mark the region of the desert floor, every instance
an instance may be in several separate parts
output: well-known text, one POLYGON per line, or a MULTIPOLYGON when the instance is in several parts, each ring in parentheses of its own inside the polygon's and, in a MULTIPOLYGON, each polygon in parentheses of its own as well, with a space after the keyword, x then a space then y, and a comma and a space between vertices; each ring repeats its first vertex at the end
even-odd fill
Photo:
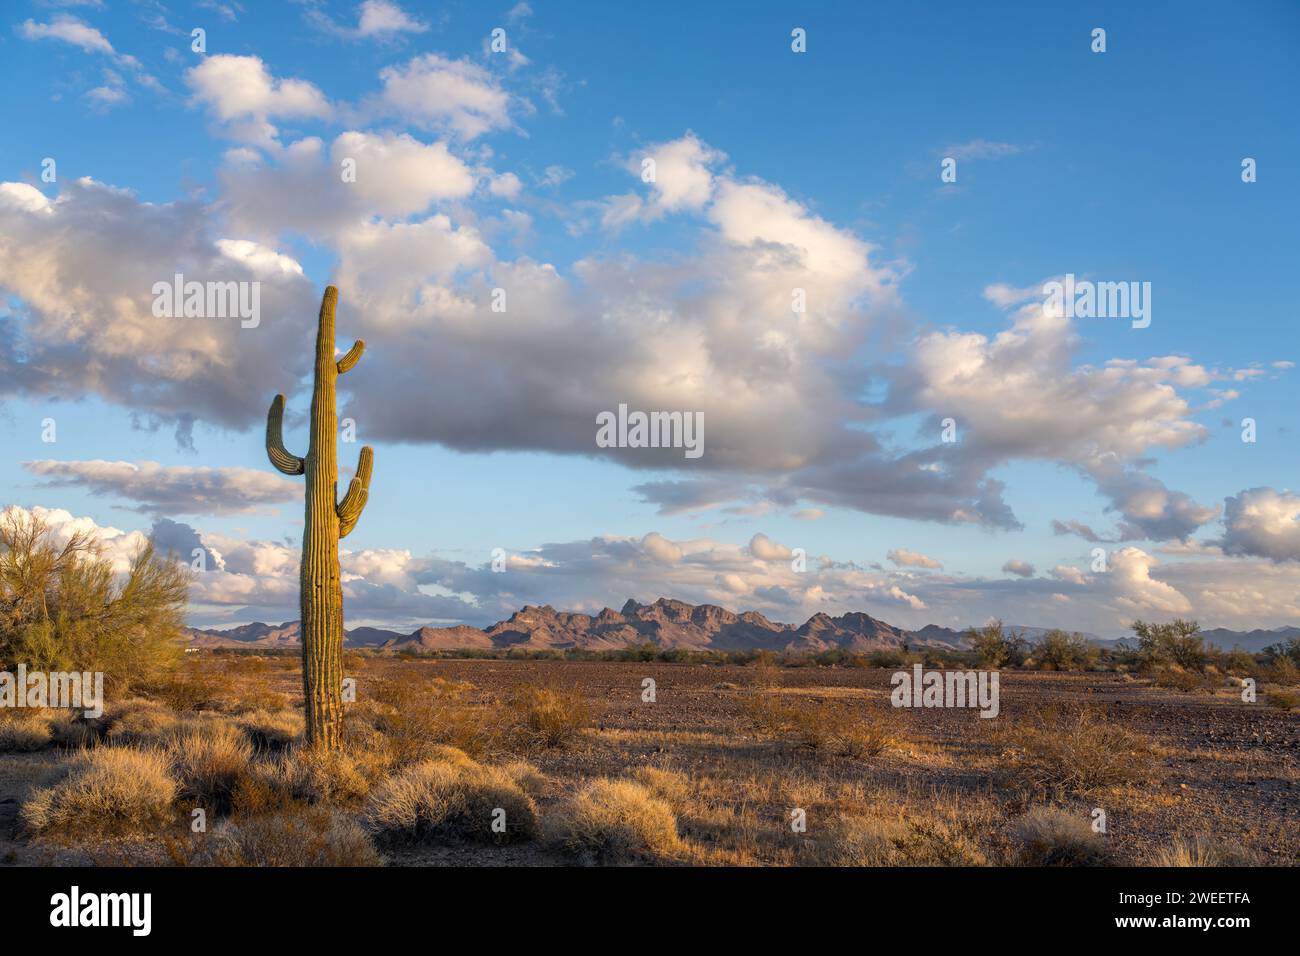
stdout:
MULTIPOLYGON (((973 709, 893 709, 889 703, 891 669, 840 667, 765 668, 664 663, 395 659, 349 654, 346 673, 357 681, 349 728, 365 725, 367 749, 385 746, 367 722, 381 710, 389 715, 378 731, 462 746, 486 766, 509 764, 542 821, 536 832, 503 843, 448 826, 381 840, 378 847, 389 865, 551 865, 568 863, 982 865, 1102 862, 1111 865, 1237 862, 1288 866, 1300 862, 1300 716, 1296 711, 1243 701, 1233 685, 1181 693, 1123 673, 1001 672, 1000 716, 984 720, 973 709), (584 833, 575 799, 597 777, 632 781, 675 820, 676 838, 621 841, 584 833), (523 686, 554 688, 584 713, 552 745, 527 737, 483 738, 479 715, 492 715, 523 686), (867 740, 840 746, 834 727, 868 728, 867 740), (547 818, 569 819, 565 837, 546 836, 547 818), (455 703, 415 715, 431 696, 455 703), (646 678, 654 680, 654 702, 643 701, 646 678)), ((176 862, 156 855, 170 823, 105 841, 31 834, 19 810, 38 788, 57 785, 75 754, 53 746, 0 754, 0 860, 10 865, 74 862, 176 862)), ((302 706, 296 658, 208 657, 185 665, 212 680, 188 705, 196 718, 237 720, 241 710, 290 712, 302 706)), ((367 795, 360 791, 338 799, 343 811, 364 820, 367 795)), ((403 758, 388 756, 361 773, 377 778, 400 770, 403 758)), ((292 745, 255 760, 284 760, 292 745)), ((184 814, 178 812, 175 834, 185 835, 184 814)), ((307 803, 314 791, 294 791, 307 803)))

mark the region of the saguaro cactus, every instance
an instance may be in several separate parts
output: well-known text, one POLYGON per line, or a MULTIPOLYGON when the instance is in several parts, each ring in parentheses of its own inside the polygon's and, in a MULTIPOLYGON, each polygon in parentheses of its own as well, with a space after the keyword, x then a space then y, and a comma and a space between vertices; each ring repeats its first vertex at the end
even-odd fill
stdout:
POLYGON ((306 456, 298 457, 285 449, 281 435, 285 396, 277 393, 267 415, 266 446, 269 459, 278 470, 289 475, 306 475, 305 522, 300 580, 301 629, 307 741, 311 746, 334 750, 340 743, 342 724, 342 668, 343 616, 338 541, 354 528, 367 501, 374 451, 368 446, 362 447, 356 472, 342 501, 337 501, 337 452, 336 379, 358 363, 365 346, 359 339, 342 358, 335 359, 335 311, 339 292, 331 285, 324 293, 319 315, 309 446, 306 456))

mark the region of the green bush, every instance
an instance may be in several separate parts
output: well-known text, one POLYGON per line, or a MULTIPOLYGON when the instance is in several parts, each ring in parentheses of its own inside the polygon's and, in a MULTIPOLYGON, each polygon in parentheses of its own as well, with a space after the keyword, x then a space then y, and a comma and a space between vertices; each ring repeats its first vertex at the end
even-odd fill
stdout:
POLYGON ((119 579, 92 536, 78 531, 60 546, 44 518, 11 507, 0 514, 0 661, 8 670, 23 662, 31 670, 104 672, 107 687, 116 691, 149 678, 177 661, 182 653, 181 637, 189 583, 188 567, 157 556, 151 540, 135 555, 125 576, 119 579))
POLYGON ((1203 671, 1209 657, 1197 622, 1178 619, 1166 624, 1149 624, 1139 620, 1131 625, 1139 641, 1139 654, 1145 667, 1154 667, 1160 664, 1175 664, 1187 670, 1203 671))
POLYGON ((983 628, 973 629, 967 633, 980 666, 995 669, 1005 666, 1019 666, 1023 664, 1027 655, 1028 645, 1021 635, 1014 633, 1004 633, 1004 627, 1001 621, 995 621, 983 628))
POLYGON ((1068 634, 1063 631, 1054 629, 1046 634, 1039 643, 1035 655, 1041 669, 1058 671, 1081 670, 1087 669, 1094 664, 1099 656, 1098 650, 1090 646, 1085 638, 1079 634, 1068 634))

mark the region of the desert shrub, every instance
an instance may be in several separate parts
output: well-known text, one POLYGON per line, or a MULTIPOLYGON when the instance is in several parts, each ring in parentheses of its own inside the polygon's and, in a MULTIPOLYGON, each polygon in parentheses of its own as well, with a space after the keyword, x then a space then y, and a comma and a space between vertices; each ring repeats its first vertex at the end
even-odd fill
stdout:
POLYGON ((238 685, 238 691, 230 702, 230 711, 240 714, 254 712, 276 712, 289 709, 291 701, 290 695, 274 689, 264 682, 256 682, 249 685, 238 685))
POLYGON ((768 736, 791 739, 799 748, 823 755, 865 759, 876 756, 888 749, 899 746, 903 739, 897 713, 893 708, 872 706, 859 710, 800 699, 786 701, 778 695, 760 692, 749 695, 745 704, 751 721, 759 732, 768 736))
POLYGON ((1132 627, 1138 639, 1138 654, 1144 665, 1151 668, 1159 664, 1174 664, 1186 670, 1202 671, 1210 656, 1196 622, 1177 619, 1172 622, 1163 624, 1152 624, 1135 620, 1132 627))
POLYGON ((1300 693, 1278 689, 1268 691, 1265 695, 1265 703, 1272 708, 1288 711, 1300 706, 1300 693))
POLYGON ((1270 662, 1283 657, 1288 658, 1294 666, 1300 667, 1300 637, 1294 637, 1285 641, 1266 647, 1264 653, 1270 662))
POLYGON ((1212 686, 1207 680, 1204 674, 1194 671, 1188 671, 1177 665, 1162 665, 1157 667, 1154 674, 1154 682, 1156 686, 1173 689, 1186 693, 1190 693, 1199 690, 1209 690, 1212 686))
POLYGON ((747 691, 742 701, 747 718, 755 731, 764 736, 778 737, 783 735, 791 724, 790 705, 778 695, 767 691, 762 685, 756 685, 747 691))
POLYGON ((907 866, 987 866, 989 861, 969 825, 939 817, 921 817, 907 819, 907 829, 896 844, 907 866))
POLYGON ((1300 677, 1300 669, 1289 656, 1280 656, 1272 659, 1265 672, 1266 678, 1278 684, 1295 684, 1300 677))
POLYGON ((877 668, 897 668, 909 666, 917 660, 916 656, 901 648, 875 650, 868 655, 870 666, 877 668))
POLYGON ((545 747, 562 747, 568 745, 590 721, 590 709, 584 697, 578 690, 523 684, 515 689, 509 701, 508 706, 516 721, 521 736, 526 744, 545 747))
POLYGON ((1107 852, 1103 838, 1093 830, 1089 818, 1060 809, 1040 806, 1033 808, 1013 824, 1013 833, 1017 848, 1016 862, 1023 866, 1097 866, 1106 863, 1107 852))
POLYGON ((622 648, 613 653, 615 660, 633 662, 649 662, 654 661, 659 653, 659 647, 655 643, 647 641, 622 648))
POLYGON ((232 797, 240 781, 249 771, 252 748, 246 737, 236 726, 222 719, 211 718, 182 724, 167 743, 167 749, 182 785, 182 794, 220 813, 230 810, 232 797))
POLYGON ((1070 634, 1054 628, 1043 636, 1034 652, 1039 668, 1046 670, 1061 671, 1083 670, 1089 668, 1099 658, 1099 651, 1088 644, 1086 638, 1079 634, 1070 634))
POLYGON ((754 656, 748 665, 751 670, 749 684, 752 688, 763 689, 770 689, 780 686, 782 682, 782 675, 781 668, 775 656, 771 651, 761 649, 754 652, 754 656))
POLYGON ((1256 661, 1253 655, 1239 647, 1235 647, 1230 651, 1226 652, 1220 656, 1220 665, 1224 671, 1241 675, 1253 672, 1256 666, 1256 661))
POLYGON ((300 806, 267 814, 222 822, 206 840, 200 838, 195 844, 195 852, 185 860, 187 864, 230 867, 369 867, 383 865, 383 859, 363 828, 345 815, 329 808, 300 806))
POLYGON ((69 837, 91 832, 103 834, 164 826, 173 819, 173 804, 180 787, 164 754, 151 750, 101 747, 80 752, 72 758, 67 776, 52 787, 36 790, 22 808, 21 817, 27 828, 35 833, 69 837))
POLYGON ((178 712, 194 712, 219 708, 232 694, 233 680, 231 675, 207 662, 190 659, 185 659, 175 668, 148 681, 141 689, 153 699, 178 712))
POLYGON ((904 866, 984 866, 989 861, 969 830, 954 822, 936 817, 886 818, 853 814, 840 814, 826 825, 818 827, 799 841, 796 859, 801 865, 893 867, 904 866))
POLYGON ((28 752, 42 749, 52 743, 52 717, 48 712, 41 710, 25 710, 17 712, 5 711, 0 721, 0 752, 28 752))
POLYGON ((675 816, 667 803, 655 797, 643 786, 632 781, 601 778, 590 783, 546 817, 543 830, 545 841, 564 851, 600 863, 622 863, 639 860, 652 861, 673 857, 681 851, 675 816))
POLYGON ((443 759, 432 759, 406 768, 380 782, 372 792, 364 812, 364 822, 367 829, 379 838, 390 841, 437 839, 450 836, 497 842, 530 837, 536 832, 537 818, 535 803, 508 774, 500 768, 443 759), (504 832, 494 832, 493 823, 501 818, 498 811, 504 811, 504 832))
POLYGON ((1028 644, 1019 633, 1005 633, 1002 621, 995 621, 982 628, 971 629, 967 634, 980 666, 990 669, 997 669, 1004 666, 1020 666, 1025 660, 1028 644))
POLYGON ((1152 852, 1146 861, 1147 865, 1157 867, 1211 867, 1256 866, 1261 864, 1257 854, 1247 848, 1231 844, 1203 835, 1195 835, 1188 837, 1175 837, 1171 843, 1152 852))
POLYGON ((471 699, 472 685, 438 678, 424 680, 403 676, 373 681, 369 698, 351 707, 345 728, 355 720, 365 720, 382 735, 383 744, 397 764, 416 763, 428 758, 433 747, 452 746, 474 757, 496 756, 507 749, 512 718, 497 706, 477 703, 471 699))
POLYGON ((1047 708, 1026 715, 1002 730, 1009 746, 1004 755, 1012 783, 1031 795, 1048 796, 1088 793, 1102 788, 1139 782, 1149 778, 1153 771, 1154 758, 1145 739, 1097 710, 1086 708, 1047 708))
POLYGON ((295 710, 285 709, 273 711, 258 709, 239 715, 235 720, 236 725, 247 735, 254 748, 260 751, 274 752, 284 750, 302 737, 305 727, 303 714, 295 710))
POLYGON ((78 531, 60 545, 40 512, 30 513, 11 507, 0 513, 0 662, 8 669, 21 662, 33 670, 103 672, 108 690, 119 691, 173 666, 181 655, 180 639, 189 583, 188 566, 157 556, 151 540, 134 556, 124 580, 118 583, 110 561, 102 556, 98 543, 89 535, 78 531))
POLYGON ((861 710, 851 710, 839 707, 810 705, 797 711, 794 736, 799 746, 810 750, 861 760, 876 756, 888 749, 899 745, 900 739, 896 711, 891 708, 871 707, 861 710))
POLYGON ((135 698, 123 702, 109 712, 110 719, 106 736, 109 742, 116 745, 157 745, 170 737, 179 727, 180 718, 162 702, 140 698, 135 698))

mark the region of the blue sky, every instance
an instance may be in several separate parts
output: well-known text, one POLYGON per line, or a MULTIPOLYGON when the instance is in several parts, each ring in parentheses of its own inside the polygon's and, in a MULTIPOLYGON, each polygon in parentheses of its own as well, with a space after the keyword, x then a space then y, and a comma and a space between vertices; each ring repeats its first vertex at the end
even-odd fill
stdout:
POLYGON ((194 586, 194 622, 217 624, 295 617, 300 489, 270 470, 261 441, 264 407, 278 390, 289 393, 289 447, 301 449, 314 309, 325 283, 340 284, 339 340, 365 335, 369 351, 344 385, 340 414, 356 418, 359 444, 339 447, 349 469, 361 441, 377 448, 370 503, 343 556, 352 623, 492 622, 525 602, 587 610, 665 595, 761 611, 780 621, 859 608, 901 626, 1007 620, 1117 634, 1134 618, 1196 617, 1208 626, 1269 627, 1300 622, 1300 495, 1296 495, 1296 376, 1297 130, 1288 120, 1300 79, 1300 8, 1288 3, 970 6, 825 4, 796 14, 785 4, 664 5, 166 2, 7 3, 0 29, 5 135, 0 141, 1 438, 0 503, 47 510, 57 528, 98 525, 119 561, 152 527, 177 548, 200 542, 211 562, 194 586), (152 317, 150 285, 175 274, 262 282, 262 324, 152 317), (618 405, 703 414, 705 455, 596 447, 593 413, 618 405), (1046 315, 1042 283, 1069 272, 1085 280, 1150 282, 1152 323, 1046 315), (341 184, 337 164, 358 157, 359 182, 341 184), (504 316, 486 307, 491 288, 509 292, 504 316), (511 554, 504 574, 487 567, 494 547, 511 554), (791 289, 809 293, 807 314, 789 310, 791 289), (943 158, 956 158, 957 182, 940 181, 943 158), (1242 158, 1256 160, 1257 182, 1242 182, 1242 158), (807 52, 791 51, 792 29, 806 30, 807 52), (958 425, 955 444, 939 439, 945 417, 958 425), (656 183, 639 175, 645 157, 658 161, 656 183), (1241 441, 1244 417, 1256 419, 1257 441, 1241 441))

